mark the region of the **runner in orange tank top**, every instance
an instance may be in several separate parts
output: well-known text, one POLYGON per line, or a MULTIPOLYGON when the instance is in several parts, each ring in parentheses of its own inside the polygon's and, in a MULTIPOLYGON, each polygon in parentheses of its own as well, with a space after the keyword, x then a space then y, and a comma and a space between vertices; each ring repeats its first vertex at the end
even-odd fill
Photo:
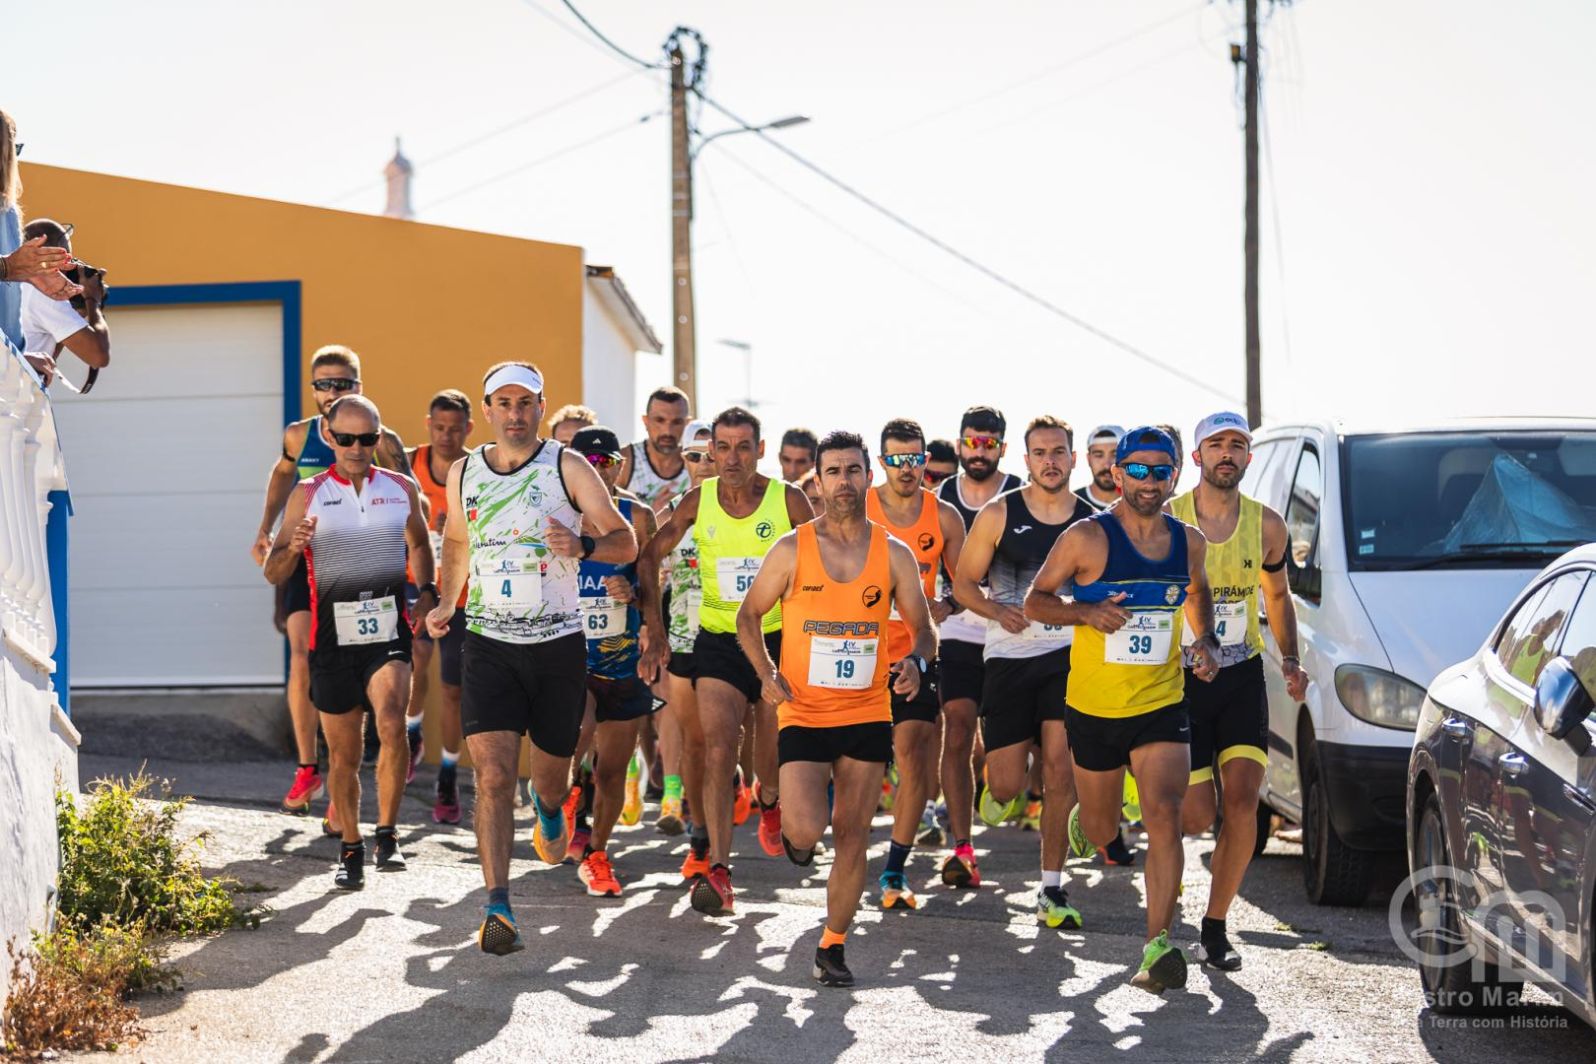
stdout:
MULTIPOLYGON (((467 593, 463 590, 448 634, 435 642, 422 624, 417 631, 412 650, 413 661, 410 696, 406 717, 410 762, 407 777, 408 784, 424 754, 422 724, 431 684, 430 662, 437 647, 441 688, 440 736, 442 749, 432 818, 438 823, 459 824, 462 818, 457 785, 457 766, 462 740, 460 719, 462 659, 465 625, 464 607, 467 593)), ((450 467, 466 454, 465 443, 472 429, 471 402, 463 392, 447 388, 432 397, 426 421, 430 443, 415 448, 409 455, 413 475, 428 506, 428 528, 435 566, 441 561, 442 534, 449 513, 446 486, 450 467)), ((406 588, 412 604, 417 593, 413 581, 406 588)))
POLYGON ((817 448, 818 481, 826 512, 781 537, 770 550, 737 612, 739 644, 761 679, 764 699, 777 706, 783 843, 793 863, 807 865, 828 822, 827 783, 834 783, 835 801, 828 818, 833 832, 834 861, 827 884, 827 918, 812 974, 825 986, 851 986, 854 978, 845 963, 843 941, 859 905, 866 875, 869 828, 892 749, 892 695, 914 700, 936 647, 915 554, 864 514, 871 476, 867 448, 857 434, 833 431, 817 448), (772 660, 761 631, 761 618, 779 603, 784 610, 780 667, 772 660), (893 661, 886 638, 890 614, 895 607, 912 637, 906 658, 893 661))
MULTIPOLYGON (((882 428, 879 462, 885 480, 866 494, 866 516, 908 546, 915 555, 932 622, 939 625, 952 611, 952 604, 938 586, 942 569, 955 572, 966 531, 958 510, 923 487, 927 451, 924 433, 917 421, 895 418, 882 428)), ((906 883, 905 866, 922 822, 922 813, 938 791, 941 730, 940 668, 934 660, 915 698, 892 697, 894 759, 898 777, 892 809, 894 820, 888 857, 879 882, 881 908, 913 910, 918 902, 906 883)), ((895 661, 908 654, 913 640, 901 619, 893 618, 888 625, 888 656, 895 661)), ((935 832, 923 842, 940 844, 940 832, 932 818, 928 831, 935 832)))

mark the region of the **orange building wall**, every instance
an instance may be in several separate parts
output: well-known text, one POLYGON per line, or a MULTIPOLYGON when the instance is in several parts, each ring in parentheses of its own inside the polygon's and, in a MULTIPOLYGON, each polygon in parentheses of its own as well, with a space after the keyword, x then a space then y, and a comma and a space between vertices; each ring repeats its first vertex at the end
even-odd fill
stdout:
MULTIPOLYGON (((324 343, 345 343, 361 355, 366 394, 381 408, 385 422, 411 446, 426 442, 424 419, 429 398, 443 387, 458 387, 476 400, 485 368, 506 358, 536 361, 545 373, 550 408, 581 399, 582 299, 585 273, 580 248, 27 163, 22 166, 25 218, 49 217, 76 225, 73 248, 78 257, 106 270, 113 290, 108 315, 115 335, 116 286, 300 280, 302 288, 302 382, 309 382, 309 356, 324 343)), ((262 440, 262 483, 276 443, 262 440)), ((109 393, 115 386, 115 360, 98 386, 109 393)), ((308 386, 301 385, 301 409, 313 412, 308 386)), ((479 417, 472 445, 487 439, 479 417)))

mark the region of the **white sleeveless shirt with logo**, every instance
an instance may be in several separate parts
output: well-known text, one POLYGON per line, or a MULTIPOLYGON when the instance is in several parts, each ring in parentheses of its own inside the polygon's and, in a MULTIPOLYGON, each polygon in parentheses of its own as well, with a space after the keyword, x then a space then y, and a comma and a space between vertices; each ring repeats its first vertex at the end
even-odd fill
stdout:
POLYGON ((560 468, 561 444, 545 439, 531 458, 516 469, 501 474, 490 467, 485 458, 486 445, 468 453, 461 474, 461 497, 466 519, 470 553, 470 586, 465 610, 468 631, 508 643, 533 645, 583 631, 579 605, 579 560, 555 555, 544 540, 551 517, 574 531, 579 530, 580 512, 568 495, 560 468))
POLYGON ((665 478, 654 469, 649 458, 645 440, 629 444, 631 463, 629 482, 624 487, 651 507, 657 515, 662 514, 674 498, 687 490, 691 485, 689 475, 685 464, 675 477, 665 478))

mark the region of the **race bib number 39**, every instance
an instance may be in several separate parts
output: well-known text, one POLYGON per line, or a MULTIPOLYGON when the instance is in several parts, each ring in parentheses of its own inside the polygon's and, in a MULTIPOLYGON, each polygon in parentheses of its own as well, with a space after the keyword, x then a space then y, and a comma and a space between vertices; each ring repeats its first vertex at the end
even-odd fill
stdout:
POLYGON ((727 557, 716 559, 716 573, 720 598, 725 603, 742 603, 759 570, 762 559, 757 557, 727 557))
POLYGON ((831 689, 858 690, 867 689, 874 680, 879 639, 828 638, 815 636, 811 637, 808 682, 811 686, 831 689))
POLYGON ((1105 636, 1105 662, 1117 664, 1139 666, 1151 666, 1164 665, 1169 661, 1173 638, 1175 615, 1171 613, 1133 613, 1130 620, 1116 632, 1105 636))
POLYGON ((628 607, 607 596, 583 598, 581 608, 586 637, 591 640, 602 640, 626 632, 628 607))
POLYGON ((399 613, 394 596, 354 602, 335 603, 333 607, 336 637, 340 646, 348 646, 387 643, 395 640, 399 613))
POLYGON ((484 606, 501 608, 534 609, 542 604, 541 586, 544 564, 535 558, 497 559, 480 563, 476 566, 475 577, 481 591, 481 601, 484 606))

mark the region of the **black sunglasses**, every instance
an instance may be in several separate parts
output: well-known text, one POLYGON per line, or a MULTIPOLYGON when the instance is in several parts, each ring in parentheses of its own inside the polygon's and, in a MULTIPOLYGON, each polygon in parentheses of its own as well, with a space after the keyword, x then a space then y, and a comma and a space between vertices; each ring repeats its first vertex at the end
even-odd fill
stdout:
POLYGON ((357 443, 364 447, 374 447, 380 440, 380 432, 358 433, 342 433, 329 430, 333 440, 339 447, 352 447, 357 443))
POLYGON ((357 380, 349 378, 322 378, 311 382, 312 389, 319 392, 335 391, 344 392, 353 390, 358 384, 357 380))

